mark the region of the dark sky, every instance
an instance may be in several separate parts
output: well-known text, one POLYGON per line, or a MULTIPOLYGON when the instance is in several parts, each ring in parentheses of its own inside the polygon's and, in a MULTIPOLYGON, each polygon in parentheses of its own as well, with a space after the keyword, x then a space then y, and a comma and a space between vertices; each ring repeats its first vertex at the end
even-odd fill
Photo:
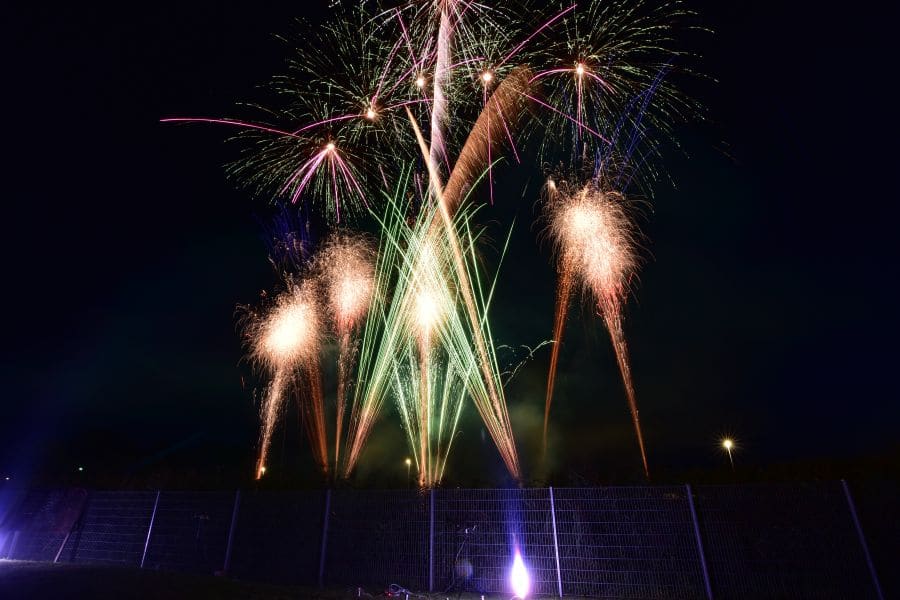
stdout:
MULTIPOLYGON (((231 10, 191 4, 116 8, 44 7, 7 15, 4 60, 4 280, 3 410, 0 419, 0 474, 18 481, 81 482, 99 485, 236 485, 250 474, 256 434, 252 371, 242 362, 234 309, 275 285, 259 223, 272 209, 226 182, 221 165, 236 156, 237 147, 223 143, 229 132, 210 127, 163 127, 157 119, 171 115, 241 115, 234 102, 259 98, 254 87, 281 70, 286 49, 272 34, 290 32, 292 17, 304 10, 314 20, 328 3, 311 1, 275 8, 253 2, 231 10)), ((660 184, 642 227, 650 239, 648 259, 626 320, 651 465, 665 480, 721 470, 724 461, 715 444, 724 433, 739 439, 738 462, 764 475, 790 463, 826 464, 897 455, 897 195, 892 53, 882 14, 860 2, 833 13, 816 3, 691 2, 715 34, 696 39, 700 69, 718 82, 695 82, 690 89, 708 109, 708 120, 678 129, 686 153, 666 152, 666 166, 676 185, 660 184)), ((640 466, 625 402, 606 334, 588 309, 572 311, 552 421, 551 476, 562 483, 639 481, 640 466)), ((551 336, 554 276, 547 247, 538 246, 532 223, 537 181, 509 178, 511 193, 485 214, 505 227, 516 217, 512 249, 502 270, 493 323, 499 343, 534 345, 551 336)), ((508 388, 509 404, 528 478, 538 478, 537 457, 547 353, 544 348, 508 388)), ((501 464, 470 410, 451 461, 450 479, 469 483, 503 481, 501 464)), ((406 449, 393 411, 387 413, 361 466, 360 483, 387 485, 403 480, 406 449)), ((312 467, 293 417, 275 443, 273 463, 289 483, 312 482, 312 467)))

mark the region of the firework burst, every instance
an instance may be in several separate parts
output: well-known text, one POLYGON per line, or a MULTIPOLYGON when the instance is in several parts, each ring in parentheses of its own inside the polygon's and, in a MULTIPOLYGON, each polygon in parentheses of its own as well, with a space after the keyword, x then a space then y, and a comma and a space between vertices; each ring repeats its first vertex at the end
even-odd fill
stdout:
MULTIPOLYGON (((561 154, 567 154, 572 162, 601 162, 615 150, 630 159, 634 153, 655 153, 659 139, 672 140, 672 125, 699 114, 700 106, 681 92, 669 76, 672 71, 688 72, 684 64, 691 56, 679 48, 678 35, 691 27, 697 15, 678 0, 654 4, 640 0, 609 0, 591 2, 578 6, 554 27, 553 34, 542 47, 543 53, 531 83, 543 93, 540 102, 545 114, 541 151, 543 158, 555 160, 561 154)), ((657 175, 641 156, 637 161, 648 168, 645 175, 651 179, 657 175)))

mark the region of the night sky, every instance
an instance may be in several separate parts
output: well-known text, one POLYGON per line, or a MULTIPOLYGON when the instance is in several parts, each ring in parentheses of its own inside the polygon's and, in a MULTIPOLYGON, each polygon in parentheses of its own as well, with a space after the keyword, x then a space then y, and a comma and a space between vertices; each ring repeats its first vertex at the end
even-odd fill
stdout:
MULTIPOLYGON (((209 126, 161 126, 159 118, 176 115, 241 116, 237 102, 261 98, 257 86, 282 69, 288 49, 272 35, 291 32, 293 16, 320 19, 328 3, 321 0, 275 8, 251 2, 238 9, 156 4, 135 8, 43 7, 7 15, 4 60, 4 279, 3 410, 0 419, 0 475, 19 483, 118 486, 235 486, 249 481, 258 433, 253 391, 261 382, 243 360, 234 309, 276 286, 260 224, 272 216, 273 207, 226 182, 222 166, 237 155, 237 145, 223 143, 232 132, 209 126)), ((897 470, 897 189, 891 37, 880 32, 887 17, 858 2, 834 14, 816 3, 690 2, 714 34, 691 37, 700 70, 712 79, 688 84, 707 109, 707 121, 684 125, 676 132, 686 151, 666 150, 664 160, 675 186, 660 182, 641 226, 650 241, 646 264, 626 314, 633 369, 652 471, 660 481, 731 477, 716 442, 726 433, 737 438, 739 478, 834 477, 853 471, 878 476, 897 470)), ((587 306, 571 311, 552 417, 549 481, 569 484, 641 482, 640 460, 608 337, 587 306)), ((498 239, 517 220, 492 315, 497 342, 534 346, 551 335, 555 278, 549 251, 532 225, 540 177, 498 173, 506 193, 484 212, 498 239)), ((508 403, 527 480, 544 480, 538 457, 548 350, 545 346, 508 387, 508 403)), ((466 484, 506 483, 501 462, 470 408, 450 461, 448 481, 466 484)), ((377 428, 355 484, 402 485, 407 449, 391 407, 377 428)), ((292 411, 272 448, 273 480, 290 486, 315 484, 314 468, 292 411)))

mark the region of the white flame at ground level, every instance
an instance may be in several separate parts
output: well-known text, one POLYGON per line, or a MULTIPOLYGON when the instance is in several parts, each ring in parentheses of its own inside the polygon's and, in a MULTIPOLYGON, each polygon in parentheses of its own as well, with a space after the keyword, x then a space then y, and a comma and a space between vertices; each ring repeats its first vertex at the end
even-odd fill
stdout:
POLYGON ((514 555, 514 559, 510 576, 511 585, 516 598, 524 600, 530 591, 530 578, 520 553, 517 549, 514 555))

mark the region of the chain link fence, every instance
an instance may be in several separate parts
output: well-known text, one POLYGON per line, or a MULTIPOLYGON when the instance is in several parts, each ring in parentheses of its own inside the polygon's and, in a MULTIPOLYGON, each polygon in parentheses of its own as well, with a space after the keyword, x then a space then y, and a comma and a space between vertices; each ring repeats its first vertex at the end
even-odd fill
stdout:
POLYGON ((54 562, 111 564, 164 570, 227 575, 241 579, 310 585, 387 586, 393 583, 417 591, 509 595, 513 553, 520 552, 531 578, 531 596, 672 599, 714 598, 886 598, 900 595, 894 562, 900 553, 898 486, 866 484, 853 489, 844 482, 806 484, 573 488, 326 491, 154 492, 60 490, 0 491, 0 558, 54 562))

